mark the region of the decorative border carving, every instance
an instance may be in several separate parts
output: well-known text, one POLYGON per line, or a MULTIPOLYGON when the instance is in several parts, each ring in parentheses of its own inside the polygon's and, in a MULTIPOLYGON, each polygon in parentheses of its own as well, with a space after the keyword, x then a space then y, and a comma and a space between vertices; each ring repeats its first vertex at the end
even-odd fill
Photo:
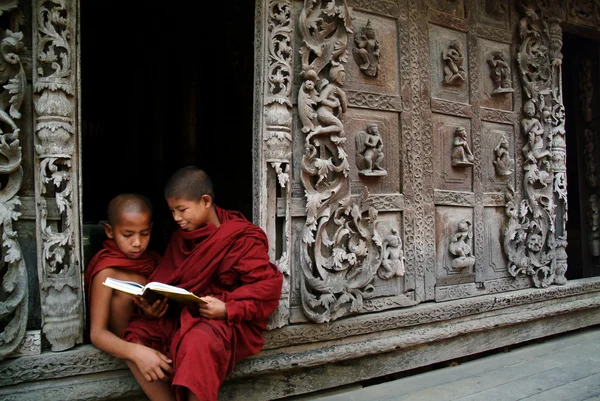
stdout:
POLYGON ((475 194, 471 192, 450 191, 444 190, 434 189, 434 201, 435 205, 460 206, 469 207, 473 207, 475 204, 475 194))
POLYGON ((494 122, 504 124, 515 124, 515 116, 513 112, 501 111, 502 110, 483 108, 483 106, 480 110, 480 114, 481 120, 490 122, 494 122))
POLYGON ((486 39, 503 43, 512 44, 512 33, 503 29, 495 28, 482 24, 476 24, 471 30, 471 32, 479 37, 486 39))
POLYGON ((37 46, 34 52, 34 103, 36 123, 35 130, 35 169, 37 209, 37 238, 42 325, 42 330, 53 351, 63 351, 83 341, 83 297, 81 273, 80 226, 78 183, 79 160, 75 150, 77 141, 76 58, 75 16, 77 8, 77 0, 61 2, 43 1, 37 3, 38 8, 34 10, 37 36, 37 46), (54 198, 61 214, 61 220, 57 223, 48 221, 47 197, 54 198))
POLYGON ((400 6, 398 5, 398 1, 374 0, 348 0, 349 5, 354 8, 389 17, 396 18, 400 15, 400 6))
POLYGON ((9 355, 10 358, 24 356, 37 355, 41 354, 41 334, 39 330, 33 330, 31 331, 27 331, 15 351, 9 355))
POLYGON ((473 297, 510 291, 526 289, 531 287, 529 280, 525 278, 521 277, 517 279, 501 279, 486 281, 482 283, 469 283, 447 286, 440 286, 436 287, 436 301, 439 302, 462 299, 473 297))
POLYGON ((429 22, 456 30, 464 32, 468 32, 468 24, 467 20, 453 16, 452 15, 429 8, 428 13, 428 18, 429 22))
POLYGON ((451 115, 464 117, 468 118, 472 117, 473 112, 472 110, 472 106, 468 104, 452 102, 439 99, 435 98, 431 98, 431 106, 432 112, 451 115))
POLYGON ((2 72, 0 96, 0 173, 3 180, 0 191, 0 229, 1 233, 0 252, 1 256, 0 263, 3 272, 0 281, 2 288, 2 298, 0 302, 0 320, 2 324, 0 328, 0 360, 12 353, 17 352, 22 343, 27 326, 29 293, 28 286, 28 275, 17 233, 13 227, 13 222, 17 221, 21 215, 19 208, 21 201, 17 195, 23 183, 22 150, 20 144, 20 129, 15 120, 21 119, 20 109, 27 90, 27 80, 21 57, 25 51, 20 23, 21 12, 18 8, 18 0, 0 5, 0 14, 11 13, 11 18, 3 20, 8 22, 8 26, 3 26, 1 30, 0 47, 0 68, 2 72))
POLYGON ((349 105, 357 107, 378 110, 401 111, 401 101, 400 97, 380 94, 356 91, 351 91, 347 91, 349 105))
POLYGON ((505 197, 503 193, 495 193, 489 192, 491 193, 484 193, 483 196, 483 206, 490 207, 503 207, 506 205, 506 201, 505 197))
MULTIPOLYGON (((280 188, 280 198, 284 200, 283 223, 281 230, 265 215, 265 225, 271 241, 271 258, 275 258, 275 244, 281 235, 284 249, 280 257, 275 263, 283 274, 284 278, 282 292, 278 308, 269 318, 269 329, 283 326, 289 323, 290 273, 291 236, 290 215, 291 192, 290 187, 290 171, 291 167, 293 111, 292 100, 293 78, 293 38, 294 32, 292 4, 290 0, 271 0, 263 17, 268 20, 261 22, 267 25, 268 29, 266 45, 269 49, 265 49, 267 63, 265 85, 263 141, 263 155, 265 163, 273 168, 280 188)), ((267 211, 277 207, 277 183, 273 183, 272 175, 267 173, 263 187, 264 195, 267 199, 267 211)))

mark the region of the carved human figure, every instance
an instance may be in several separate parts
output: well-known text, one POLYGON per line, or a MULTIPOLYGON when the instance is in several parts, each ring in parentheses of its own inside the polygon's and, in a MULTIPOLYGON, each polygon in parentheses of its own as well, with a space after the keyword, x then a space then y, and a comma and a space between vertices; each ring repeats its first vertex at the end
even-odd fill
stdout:
POLYGON ((511 77, 511 70, 504 54, 500 51, 496 51, 492 53, 490 60, 488 58, 488 63, 491 69, 490 75, 494 83, 494 88, 491 95, 497 94, 513 92, 511 77))
POLYGON ((385 237, 382 243, 382 260, 381 265, 377 272, 380 278, 385 279, 389 279, 395 276, 403 276, 405 273, 405 259, 402 248, 402 241, 397 230, 393 228, 390 234, 385 237))
POLYGON ((317 115, 316 108, 318 98, 318 94, 316 90, 317 73, 313 68, 302 72, 302 77, 304 80, 298 94, 298 111, 302 126, 301 130, 304 134, 314 129, 317 115))
POLYGON ((600 256, 600 200, 596 194, 592 194, 589 198, 588 203, 588 208, 587 213, 590 226, 589 227, 589 231, 588 238, 589 248, 591 255, 595 257, 600 256))
POLYGON ((471 268, 475 263, 475 259, 471 254, 471 248, 470 241, 472 237, 472 228, 471 230, 472 223, 467 219, 463 219, 459 224, 456 234, 453 235, 449 248, 450 253, 455 256, 451 264, 453 268, 458 269, 471 268))
POLYGON ((343 124, 340 119, 347 109, 347 97, 345 92, 340 88, 345 82, 345 71, 343 65, 339 64, 330 68, 329 74, 331 82, 326 79, 322 79, 319 83, 319 94, 316 100, 318 105, 316 112, 317 114, 317 120, 320 125, 315 127, 313 132, 307 136, 307 140, 314 135, 326 134, 330 134, 330 138, 333 143, 338 144, 345 141, 344 135, 343 124))
POLYGON ((353 56, 361 71, 370 76, 376 76, 380 68, 379 62, 380 54, 380 46, 375 34, 375 30, 372 28, 370 19, 368 20, 366 25, 360 31, 356 32, 354 36, 355 48, 353 48, 353 56))
POLYGON ((368 124, 366 131, 358 132, 355 139, 356 143, 356 163, 359 170, 359 174, 366 176, 378 176, 387 175, 387 172, 381 166, 384 156, 383 149, 383 141, 380 135, 377 124, 368 124))
POLYGON ((535 163, 545 157, 550 156, 550 152, 545 149, 543 137, 544 132, 544 128, 539 119, 535 117, 536 107, 532 100, 527 100, 523 107, 525 117, 522 120, 522 127, 525 134, 527 135, 528 141, 525 148, 527 159, 531 162, 535 163))
POLYGON ((466 81, 466 72, 463 66, 463 57, 461 47, 458 41, 453 40, 449 45, 448 49, 447 49, 442 52, 442 56, 445 64, 444 67, 444 76, 443 83, 449 85, 460 85, 466 81))
POLYGON ((497 175, 504 176, 511 175, 514 171, 514 159, 510 158, 509 145, 508 138, 503 134, 500 139, 498 143, 494 149, 495 159, 493 162, 494 167, 497 175))
POLYGON ((532 253, 537 254, 541 251, 542 247, 542 238, 540 234, 536 232, 531 232, 527 237, 526 244, 531 256, 532 253))
POLYGON ((453 148, 451 156, 451 162, 452 166, 472 166, 473 164, 474 157, 471 151, 468 143, 466 131, 464 127, 456 127, 454 135, 453 148))

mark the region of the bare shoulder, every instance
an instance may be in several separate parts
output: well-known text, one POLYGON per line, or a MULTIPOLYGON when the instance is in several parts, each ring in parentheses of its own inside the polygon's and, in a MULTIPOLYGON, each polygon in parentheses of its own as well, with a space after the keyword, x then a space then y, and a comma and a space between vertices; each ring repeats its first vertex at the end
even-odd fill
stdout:
POLYGON ((142 284, 146 284, 146 277, 138 273, 125 270, 115 267, 114 267, 104 269, 96 274, 94 278, 94 282, 98 281, 102 282, 108 277, 120 280, 131 281, 142 284))

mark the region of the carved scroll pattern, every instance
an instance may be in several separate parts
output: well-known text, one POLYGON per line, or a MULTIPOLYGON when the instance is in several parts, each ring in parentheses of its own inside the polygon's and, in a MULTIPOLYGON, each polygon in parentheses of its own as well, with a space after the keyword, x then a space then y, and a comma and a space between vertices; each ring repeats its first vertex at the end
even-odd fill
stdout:
POLYGON ((36 68, 34 76, 34 103, 36 115, 35 142, 36 191, 38 223, 37 238, 43 333, 54 351, 66 350, 82 340, 83 318, 82 311, 81 270, 79 242, 78 185, 75 148, 76 120, 76 82, 73 63, 75 51, 74 22, 71 16, 75 9, 75 4, 68 2, 49 2, 40 2, 37 14, 37 29, 38 39, 35 54, 36 68), (54 197, 62 219, 57 223, 48 221, 47 197, 54 197))
MULTIPOLYGON (((17 194, 21 188, 23 176, 22 159, 22 151, 19 140, 20 130, 15 121, 21 117, 20 110, 27 85, 25 72, 21 60, 25 47, 22 41, 23 33, 19 31, 18 22, 9 27, 2 27, 2 37, 0 43, 0 84, 3 89, 0 92, 0 156, 0 174, 5 183, 0 190, 0 209, 1 259, 3 275, 0 281, 2 285, 2 298, 0 302, 0 360, 12 353, 18 348, 25 335, 28 315, 28 283, 27 272, 17 233, 13 228, 13 221, 17 220, 21 214, 17 210, 21 202, 17 194)), ((0 12, 7 13, 16 10, 18 2, 0 5, 0 12)))
POLYGON ((382 236, 378 231, 377 209, 367 200, 368 194, 366 187, 361 197, 351 197, 349 171, 349 165, 345 148, 346 137, 342 120, 348 106, 347 96, 342 87, 345 81, 344 63, 349 59, 347 43, 352 30, 350 10, 344 0, 337 0, 327 3, 305 2, 299 18, 299 28, 304 43, 301 48, 303 81, 298 96, 298 110, 305 139, 305 151, 301 163, 301 180, 304 186, 307 200, 307 215, 302 242, 300 293, 304 314, 314 322, 328 322, 361 310, 365 300, 374 297, 375 289, 373 282, 382 263, 383 255, 382 236))
POLYGON ((525 96, 523 111, 522 130, 525 137, 524 156, 523 196, 521 200, 515 198, 514 190, 509 186, 507 193, 506 213, 509 219, 504 234, 504 247, 509 260, 508 270, 512 276, 529 275, 536 287, 546 287, 554 283, 566 284, 566 227, 567 211, 565 158, 566 154, 561 68, 562 31, 557 18, 546 17, 551 10, 535 8, 527 1, 521 3, 523 14, 519 31, 521 43, 517 56, 517 60, 525 96))
POLYGON ((280 186, 286 188, 289 181, 289 172, 291 156, 291 144, 292 108, 291 98, 292 86, 292 49, 291 45, 292 37, 291 6, 290 1, 272 1, 269 6, 269 49, 268 62, 269 66, 268 81, 268 94, 265 104, 265 111, 267 127, 266 148, 266 161, 270 163, 277 173, 280 186))
POLYGON ((280 303, 278 309, 270 317, 269 328, 281 327, 288 323, 289 317, 290 271, 289 253, 291 235, 289 206, 290 202, 290 171, 292 148, 292 119, 293 54, 292 47, 293 25, 291 15, 291 2, 287 0, 278 0, 269 2, 268 13, 268 89, 264 107, 265 125, 265 160, 275 171, 281 190, 281 196, 286 199, 286 211, 283 231, 285 248, 280 258, 275 262, 284 275, 284 280, 280 303))

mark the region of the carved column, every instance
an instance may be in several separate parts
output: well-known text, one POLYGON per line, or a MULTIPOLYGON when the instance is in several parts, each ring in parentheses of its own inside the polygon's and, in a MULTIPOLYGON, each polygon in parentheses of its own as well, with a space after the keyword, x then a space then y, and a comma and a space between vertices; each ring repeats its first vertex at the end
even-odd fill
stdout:
POLYGON ((17 349, 25 335, 28 315, 28 283, 27 272, 17 234, 13 227, 13 221, 17 220, 21 214, 18 210, 21 203, 17 194, 21 188, 23 178, 22 153, 19 139, 20 129, 16 122, 21 117, 20 110, 27 84, 26 75, 20 58, 25 49, 20 23, 21 14, 17 1, 0 5, 0 13, 10 15, 9 26, 0 27, 1 36, 0 43, 0 144, 0 175, 3 181, 0 191, 1 264, 0 269, 3 273, 0 281, 2 297, 0 301, 0 360, 17 349))
POLYGON ((536 287, 546 287, 552 284, 565 284, 567 234, 566 229, 567 211, 565 117, 562 94, 562 32, 559 19, 552 15, 557 11, 543 6, 534 1, 521 1, 521 8, 523 16, 519 25, 521 42, 517 55, 524 96, 522 122, 521 126, 525 144, 522 150, 524 159, 523 196, 521 200, 515 199, 512 189, 508 190, 507 213, 509 220, 505 233, 505 248, 509 261, 509 272, 514 276, 529 275, 536 287))
POLYGON ((291 201, 290 176, 292 149, 292 119, 293 54, 292 49, 293 33, 292 6, 290 0, 271 0, 257 4, 259 14, 264 22, 257 27, 265 26, 267 30, 259 35, 265 39, 259 42, 260 48, 257 52, 257 60, 267 60, 258 82, 263 86, 258 90, 262 95, 262 120, 259 128, 262 140, 258 145, 260 162, 255 167, 259 172, 261 193, 259 201, 254 203, 261 207, 255 210, 259 215, 259 223, 267 232, 270 244, 270 255, 284 275, 283 291, 277 311, 271 314, 269 328, 281 327, 289 323, 290 271, 291 227, 290 205, 291 201))
POLYGON ((65 350, 82 341, 84 308, 82 282, 79 199, 79 129, 77 99, 78 94, 77 43, 77 0, 57 2, 39 0, 34 3, 34 24, 36 33, 33 58, 34 64, 33 76, 35 120, 35 187, 37 223, 37 252, 42 314, 42 330, 54 351, 65 350), (48 204, 55 202, 60 214, 60 221, 48 220, 48 204))

